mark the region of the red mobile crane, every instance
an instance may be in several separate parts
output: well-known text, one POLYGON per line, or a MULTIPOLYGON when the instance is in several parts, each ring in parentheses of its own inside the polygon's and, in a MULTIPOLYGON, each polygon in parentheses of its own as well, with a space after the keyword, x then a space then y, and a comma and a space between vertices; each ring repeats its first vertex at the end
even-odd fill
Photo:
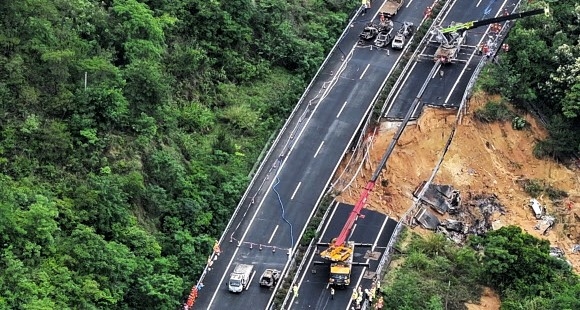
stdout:
POLYGON ((346 241, 350 236, 355 223, 361 215, 361 211, 365 206, 369 195, 376 183, 382 170, 385 166, 388 159, 392 153, 396 144, 402 133, 406 124, 411 116, 412 109, 411 108, 402 124, 398 129, 382 158, 380 163, 375 170, 371 178, 364 188, 358 200, 346 221, 339 235, 328 244, 328 248, 320 253, 321 257, 331 262, 330 267, 330 275, 329 284, 336 286, 345 286, 350 284, 350 276, 353 265, 365 265, 358 263, 353 263, 353 256, 355 244, 354 241, 346 241))
MULTIPOLYGON (((361 215, 361 211, 365 207, 369 194, 373 189, 394 148, 414 110, 420 101, 419 98, 416 98, 396 133, 369 181, 366 185, 358 200, 346 221, 339 235, 328 244, 328 248, 320 253, 321 257, 331 262, 330 267, 330 275, 329 284, 337 286, 345 286, 350 284, 350 276, 353 264, 353 256, 355 244, 354 241, 347 241, 350 236, 355 223, 361 215)), ((546 8, 526 12, 513 14, 495 18, 461 24, 455 24, 450 27, 444 29, 440 28, 435 30, 446 40, 449 41, 448 35, 455 33, 463 35, 466 30, 481 26, 499 22, 543 13, 549 16, 549 10, 546 8)), ((444 60, 436 57, 435 62, 442 62, 444 60)), ((458 46, 464 41, 462 40, 456 45, 458 46)), ((425 88, 424 84, 421 93, 425 88)), ((443 41, 440 46, 444 46, 443 41)))

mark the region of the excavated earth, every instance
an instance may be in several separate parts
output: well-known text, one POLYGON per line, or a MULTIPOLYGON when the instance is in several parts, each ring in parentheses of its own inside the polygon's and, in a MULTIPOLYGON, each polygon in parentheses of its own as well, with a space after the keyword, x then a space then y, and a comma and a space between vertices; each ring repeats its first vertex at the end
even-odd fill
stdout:
MULTIPOLYGON (((576 164, 565 165, 552 160, 537 159, 532 155, 535 142, 547 136, 544 126, 530 115, 519 115, 527 120, 530 125, 526 130, 513 130, 510 122, 483 123, 474 119, 474 112, 489 101, 499 101, 500 97, 490 97, 483 93, 476 93, 471 99, 466 113, 462 116, 450 147, 432 183, 450 185, 461 192, 463 197, 468 193, 476 194, 480 193, 495 194, 506 212, 495 219, 502 225, 517 225, 532 235, 549 240, 552 246, 560 247, 565 253, 565 259, 571 262, 576 272, 580 272, 580 254, 572 254, 573 245, 580 243, 580 170, 576 164), (520 184, 523 179, 538 179, 555 188, 565 191, 569 197, 558 201, 551 201, 545 194, 537 198, 556 219, 558 224, 545 235, 533 228, 538 222, 529 206, 530 196, 525 192, 520 184)), ((407 126, 368 200, 367 208, 379 211, 398 220, 413 204, 413 192, 421 183, 429 178, 441 154, 455 122, 457 111, 427 107, 415 124, 407 126)), ((360 163, 362 156, 351 155, 350 166, 346 159, 339 174, 343 180, 351 178, 352 182, 344 181, 342 190, 337 199, 342 202, 354 204, 358 199, 363 187, 368 181, 392 139, 397 128, 392 124, 385 123, 372 135, 368 135, 366 141, 370 151, 357 174, 352 163, 360 163)), ((489 293, 485 298, 492 299, 493 293, 489 293)), ((490 299, 486 304, 494 304, 490 299)), ((471 309, 481 309, 474 305, 471 309)))

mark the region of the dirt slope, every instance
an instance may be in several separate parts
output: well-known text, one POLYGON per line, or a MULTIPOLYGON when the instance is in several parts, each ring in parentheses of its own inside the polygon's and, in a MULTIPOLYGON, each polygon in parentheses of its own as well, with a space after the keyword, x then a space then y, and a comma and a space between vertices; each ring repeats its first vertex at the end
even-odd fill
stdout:
MULTIPOLYGON (((529 130, 517 131, 512 129, 511 123, 503 123, 483 124, 473 119, 473 112, 490 99, 481 94, 476 94, 471 100, 468 112, 463 118, 448 152, 434 181, 435 184, 449 184, 464 193, 495 193, 508 212, 499 218, 502 224, 516 224, 537 237, 548 239, 551 243, 565 251, 567 259, 572 262, 576 271, 580 271, 580 254, 572 254, 572 245, 580 242, 580 218, 574 217, 574 212, 580 216, 580 175, 578 171, 552 161, 536 159, 531 153, 536 140, 546 136, 546 131, 535 119, 528 115, 523 116, 531 125, 529 130), (523 178, 544 180, 553 187, 567 191, 570 200, 553 203, 546 197, 537 198, 559 221, 555 228, 545 236, 533 228, 537 222, 527 205, 530 197, 516 181, 523 178)), ((456 111, 430 108, 426 108, 417 123, 407 127, 368 201, 368 208, 380 211, 398 219, 412 204, 412 193, 421 181, 428 179, 450 134, 456 111)), ((351 186, 340 195, 338 200, 354 205, 362 188, 367 182, 391 140, 396 128, 380 130, 373 142, 369 160, 365 162, 362 169, 351 186)))

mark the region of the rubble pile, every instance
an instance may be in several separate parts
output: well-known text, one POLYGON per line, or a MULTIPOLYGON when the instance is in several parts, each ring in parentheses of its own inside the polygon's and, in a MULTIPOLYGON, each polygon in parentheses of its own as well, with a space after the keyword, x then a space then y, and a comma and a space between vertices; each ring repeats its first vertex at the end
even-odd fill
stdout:
POLYGON ((555 219, 553 216, 545 215, 540 218, 542 219, 537 221, 539 222, 534 226, 534 229, 539 230, 541 231, 543 235, 546 235, 550 229, 554 227, 555 223, 555 219))
POLYGON ((468 199, 462 204, 460 208, 453 216, 458 219, 465 222, 470 223, 469 233, 478 235, 483 234, 492 228, 492 223, 496 220, 498 215, 505 215, 505 208, 499 201, 498 197, 494 194, 484 194, 486 193, 476 194, 468 193, 468 199))
MULTIPOLYGON (((461 197, 459 191, 448 185, 430 184, 425 190, 423 195, 420 199, 424 206, 415 215, 416 221, 427 229, 439 231, 443 233, 450 239, 457 243, 464 243, 469 235, 480 235, 492 229, 494 224, 499 216, 505 214, 505 207, 499 202, 499 198, 494 194, 480 193, 476 194, 468 192, 466 197, 461 197), (447 218, 441 221, 438 220, 436 215, 428 211, 427 207, 430 207, 438 213, 442 215, 449 214, 447 218)), ((418 198, 418 194, 425 186, 425 181, 415 190, 414 195, 418 198)))

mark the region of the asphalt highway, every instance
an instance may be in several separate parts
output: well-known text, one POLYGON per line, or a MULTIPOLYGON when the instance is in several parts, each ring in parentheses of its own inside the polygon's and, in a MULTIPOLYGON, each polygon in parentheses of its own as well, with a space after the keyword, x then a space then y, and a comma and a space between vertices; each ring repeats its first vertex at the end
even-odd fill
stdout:
MULTIPOLYGON (((257 173, 245 199, 239 204, 243 206, 232 220, 232 224, 225 233, 225 240, 220 244, 221 254, 212 264, 211 269, 203 280, 204 287, 200 291, 193 309, 265 309, 273 295, 273 291, 257 286, 257 279, 266 268, 275 268, 284 270, 289 260, 289 253, 295 246, 311 216, 318 201, 325 190, 341 159, 363 121, 380 89, 399 57, 399 52, 357 47, 358 36, 367 22, 377 14, 378 3, 364 16, 360 16, 339 43, 339 48, 333 53, 307 91, 297 113, 287 122, 287 127, 264 160, 263 168, 257 173), (229 275, 236 265, 242 263, 255 265, 256 274, 247 290, 239 294, 230 293, 226 288, 229 275)), ((394 20, 410 21, 419 24, 425 4, 418 10, 402 9, 394 20)))
MULTIPOLYGON (((429 83, 421 99, 422 103, 413 114, 412 119, 416 119, 420 116, 422 109, 425 105, 452 108, 458 108, 466 87, 477 64, 483 56, 477 55, 475 47, 487 41, 488 37, 488 26, 482 26, 468 31, 466 42, 458 57, 458 62, 441 66, 438 72, 429 83)), ((432 59, 439 43, 433 42, 421 47, 421 57, 412 65, 407 73, 402 85, 395 95, 384 115, 387 120, 396 121, 402 120, 405 116, 409 107, 416 98, 419 88, 425 81, 434 63, 432 59)), ((507 1, 485 0, 458 0, 453 3, 447 14, 443 16, 441 24, 445 28, 453 21, 460 23, 491 18, 501 14, 505 8, 511 12, 516 1, 511 0, 507 1)))
MULTIPOLYGON (((373 246, 355 246, 354 262, 368 263, 370 267, 358 266, 353 266, 351 277, 351 285, 347 288, 335 291, 335 295, 332 300, 327 284, 329 277, 329 267, 326 263, 322 265, 316 262, 325 262, 316 251, 312 251, 310 256, 303 258, 309 260, 307 265, 299 276, 299 290, 298 297, 292 297, 291 303, 288 309, 343 309, 350 310, 352 290, 360 285, 364 288, 370 288, 372 279, 372 273, 367 273, 367 277, 363 277, 367 271, 374 272, 378 265, 397 223, 396 221, 387 217, 383 214, 363 208, 362 214, 364 218, 359 219, 352 233, 350 240, 363 244, 369 244, 373 246), (364 256, 368 252, 376 252, 369 258, 364 256)), ((321 243, 327 243, 339 234, 342 228, 344 221, 352 210, 354 206, 345 204, 338 204, 333 210, 331 215, 326 222, 319 241, 321 243)), ((319 245, 318 250, 322 251, 327 247, 319 245)))

